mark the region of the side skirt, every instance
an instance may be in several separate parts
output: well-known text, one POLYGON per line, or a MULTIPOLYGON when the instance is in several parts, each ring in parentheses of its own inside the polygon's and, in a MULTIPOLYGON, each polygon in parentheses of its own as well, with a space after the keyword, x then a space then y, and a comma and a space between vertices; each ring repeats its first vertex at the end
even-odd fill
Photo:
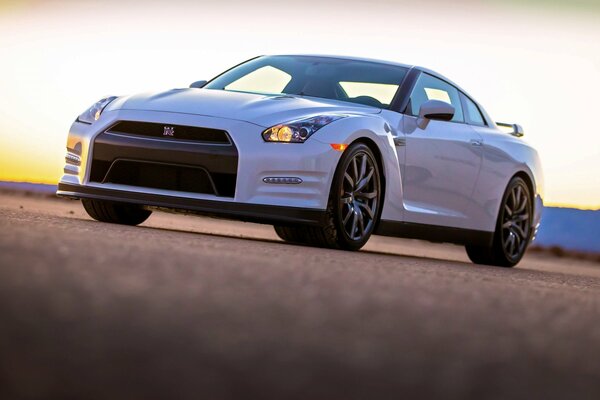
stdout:
POLYGON ((375 234, 377 235, 417 239, 440 243, 450 243, 464 245, 466 244, 484 246, 491 246, 493 240, 494 232, 472 230, 441 226, 429 225, 405 222, 398 222, 386 220, 381 220, 375 234))

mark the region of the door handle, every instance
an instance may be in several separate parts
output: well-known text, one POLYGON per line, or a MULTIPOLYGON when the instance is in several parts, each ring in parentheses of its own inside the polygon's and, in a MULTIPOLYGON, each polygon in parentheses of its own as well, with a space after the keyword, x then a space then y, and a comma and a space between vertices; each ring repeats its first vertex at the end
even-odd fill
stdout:
POLYGON ((471 145, 476 146, 482 146, 483 144, 483 140, 479 139, 471 139, 470 142, 471 145))

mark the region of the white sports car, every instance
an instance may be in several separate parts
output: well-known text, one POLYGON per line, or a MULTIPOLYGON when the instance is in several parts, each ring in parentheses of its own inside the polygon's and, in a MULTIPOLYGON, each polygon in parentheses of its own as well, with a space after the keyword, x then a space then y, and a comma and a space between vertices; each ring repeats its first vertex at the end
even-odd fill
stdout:
POLYGON ((464 244, 472 262, 509 267, 519 263, 541 220, 543 178, 537 152, 521 139, 521 126, 501 124, 511 131, 502 131, 473 98, 450 80, 428 69, 390 62, 345 57, 282 55, 258 57, 238 65, 209 81, 194 82, 189 88, 153 93, 103 99, 79 116, 72 126, 68 137, 66 162, 57 195, 80 199, 89 215, 99 221, 136 225, 147 219, 153 209, 160 208, 275 225, 276 233, 285 241, 348 250, 359 250, 373 234, 464 244))

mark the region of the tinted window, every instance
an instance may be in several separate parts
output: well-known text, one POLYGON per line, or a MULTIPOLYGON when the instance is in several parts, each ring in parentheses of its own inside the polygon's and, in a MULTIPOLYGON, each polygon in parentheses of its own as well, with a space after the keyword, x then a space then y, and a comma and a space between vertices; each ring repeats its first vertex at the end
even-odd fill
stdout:
POLYGON ((422 104, 429 100, 440 100, 451 104, 455 109, 455 113, 452 121, 457 122, 464 122, 463 114, 459 92, 455 87, 439 79, 422 72, 418 79, 411 95, 407 112, 412 115, 417 116, 420 108, 422 104))
POLYGON ((351 99, 357 99, 361 97, 368 96, 374 98, 379 102, 386 105, 390 104, 398 88, 398 85, 367 82, 343 82, 338 82, 347 96, 351 99))
POLYGON ((225 90, 238 91, 261 93, 282 93, 284 89, 291 79, 291 76, 283 71, 270 66, 264 66, 249 73, 230 83, 224 88, 225 90))
POLYGON ((389 107, 407 71, 406 67, 373 62, 323 57, 301 56, 265 56, 248 61, 226 72, 207 84, 204 88, 211 89, 273 94, 287 94, 316 97, 345 101, 383 108, 389 107))
POLYGON ((467 97, 463 96, 466 106, 466 119, 467 123, 480 126, 486 126, 485 121, 479 109, 476 104, 467 97))

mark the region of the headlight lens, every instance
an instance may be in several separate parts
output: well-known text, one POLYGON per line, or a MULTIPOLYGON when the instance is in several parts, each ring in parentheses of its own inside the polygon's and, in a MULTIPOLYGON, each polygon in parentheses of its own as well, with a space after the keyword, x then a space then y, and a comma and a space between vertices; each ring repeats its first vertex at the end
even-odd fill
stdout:
POLYGON ((103 99, 97 102, 88 109, 77 118, 78 122, 83 122, 89 124, 91 124, 100 118, 100 116, 106 106, 111 102, 117 98, 116 96, 112 96, 103 99))
POLYGON ((303 143, 316 131, 332 122, 342 118, 347 117, 347 115, 337 114, 330 114, 328 115, 321 115, 308 118, 291 121, 287 123, 274 126, 267 129, 262 133, 263 140, 269 142, 303 143))

